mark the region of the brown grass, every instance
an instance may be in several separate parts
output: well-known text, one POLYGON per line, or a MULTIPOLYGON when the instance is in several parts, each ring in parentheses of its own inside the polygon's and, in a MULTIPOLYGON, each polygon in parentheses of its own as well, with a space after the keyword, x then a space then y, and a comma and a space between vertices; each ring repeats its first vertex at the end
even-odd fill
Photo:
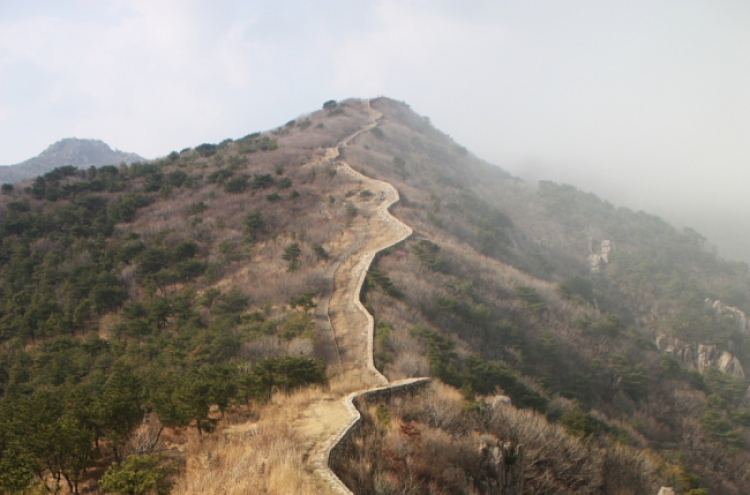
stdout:
POLYGON ((252 410, 258 420, 232 424, 233 419, 241 415, 230 415, 217 431, 209 435, 200 436, 190 430, 188 434, 188 443, 185 451, 186 467, 177 477, 173 492, 188 495, 215 493, 230 495, 262 494, 273 495, 316 495, 328 493, 329 487, 310 468, 306 461, 315 444, 314 432, 307 433, 300 425, 302 411, 317 403, 339 403, 339 399, 351 392, 360 389, 363 385, 351 377, 334 376, 327 387, 312 387, 289 394, 276 394, 270 402, 252 410))

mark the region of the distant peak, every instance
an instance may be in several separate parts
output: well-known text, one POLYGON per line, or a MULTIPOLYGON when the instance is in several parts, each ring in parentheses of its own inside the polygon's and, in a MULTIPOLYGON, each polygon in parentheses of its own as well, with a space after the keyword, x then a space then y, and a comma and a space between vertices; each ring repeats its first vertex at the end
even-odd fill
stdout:
POLYGON ((19 164, 0 168, 0 182, 13 182, 28 179, 45 173, 60 166, 72 165, 79 168, 86 168, 92 166, 115 165, 122 163, 132 163, 145 160, 140 156, 134 153, 113 150, 107 143, 97 139, 85 139, 73 137, 69 137, 60 140, 50 145, 36 157, 27 160, 19 164))

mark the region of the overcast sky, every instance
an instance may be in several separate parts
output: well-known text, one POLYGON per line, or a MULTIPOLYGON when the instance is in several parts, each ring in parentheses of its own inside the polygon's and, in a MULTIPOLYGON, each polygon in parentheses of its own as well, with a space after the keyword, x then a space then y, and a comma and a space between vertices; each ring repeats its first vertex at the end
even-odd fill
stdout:
POLYGON ((319 107, 324 100, 384 95, 404 101, 479 156, 525 178, 563 180, 622 205, 661 214, 676 224, 690 224, 720 246, 725 257, 750 260, 750 1, 708 1, 424 1, 310 1, 0 0, 0 163, 11 164, 30 158, 63 137, 98 138, 115 147, 151 158, 186 147, 268 129, 319 107))

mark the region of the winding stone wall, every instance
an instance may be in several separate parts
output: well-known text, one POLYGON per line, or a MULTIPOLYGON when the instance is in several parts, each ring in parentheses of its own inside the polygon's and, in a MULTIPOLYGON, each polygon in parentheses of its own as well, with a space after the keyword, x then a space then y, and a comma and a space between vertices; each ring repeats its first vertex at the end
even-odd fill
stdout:
MULTIPOLYGON (((343 402, 349 414, 348 420, 313 454, 312 463, 316 472, 328 483, 334 493, 342 495, 354 495, 334 473, 330 467, 336 465, 341 456, 345 456, 352 437, 361 423, 361 415, 355 404, 416 391, 430 382, 428 377, 407 379, 388 384, 387 378, 374 366, 374 319, 361 303, 360 298, 361 290, 370 267, 377 254, 407 239, 413 232, 411 228, 390 214, 389 208, 400 200, 397 189, 389 183, 367 177, 352 168, 345 162, 339 161, 339 165, 348 173, 365 181, 379 182, 390 194, 392 201, 378 208, 376 214, 388 223, 398 235, 394 241, 366 255, 358 267, 357 277, 358 281, 356 293, 352 295, 355 305, 367 317, 367 369, 385 385, 376 388, 354 392, 344 398, 343 402)), ((383 115, 370 108, 369 99, 366 104, 375 117, 372 122, 342 141, 336 149, 326 157, 333 161, 340 157, 340 148, 344 148, 351 139, 377 125, 377 120, 383 115)))

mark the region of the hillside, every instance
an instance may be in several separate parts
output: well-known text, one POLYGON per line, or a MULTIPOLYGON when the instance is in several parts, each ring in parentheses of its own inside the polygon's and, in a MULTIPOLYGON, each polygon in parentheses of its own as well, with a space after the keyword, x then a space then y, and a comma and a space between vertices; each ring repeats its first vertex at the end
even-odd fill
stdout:
POLYGON ((679 493, 743 494, 750 444, 745 369, 750 362, 747 315, 750 308, 750 272, 745 264, 724 261, 703 246, 705 241, 696 231, 678 231, 657 217, 617 207, 572 187, 548 182, 528 184, 477 158, 399 102, 382 98, 334 102, 273 130, 175 152, 161 160, 79 170, 68 165, 2 191, 0 211, 0 490, 18 493, 43 483, 76 492, 86 489, 123 493, 138 478, 148 489, 184 493, 322 493, 326 458, 351 416, 343 397, 391 382, 431 375, 433 383, 354 400, 364 418, 330 457, 333 470, 354 493, 656 493, 660 486, 674 486, 679 493))
POLYGON ((80 168, 87 168, 91 166, 99 167, 105 165, 117 165, 121 163, 128 164, 145 160, 136 154, 113 149, 105 143, 99 140, 88 139, 66 138, 51 145, 37 156, 15 165, 0 166, 0 182, 11 183, 42 175, 58 167, 70 165, 80 168))

